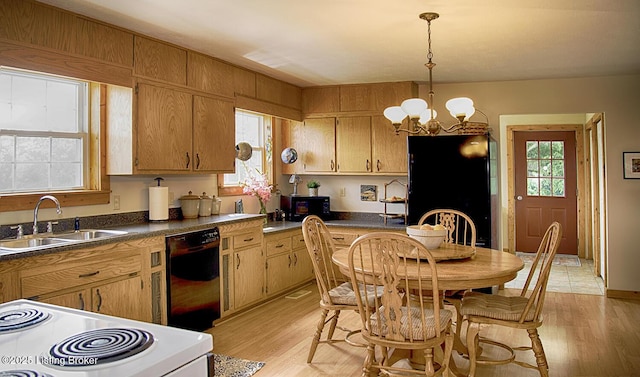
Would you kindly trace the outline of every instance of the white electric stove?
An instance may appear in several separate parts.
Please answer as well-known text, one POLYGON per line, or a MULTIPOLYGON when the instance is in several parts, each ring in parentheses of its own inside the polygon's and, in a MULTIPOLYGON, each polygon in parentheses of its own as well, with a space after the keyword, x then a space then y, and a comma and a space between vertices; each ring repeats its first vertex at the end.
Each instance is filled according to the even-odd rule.
POLYGON ((26 300, 17 300, 0 304, 0 377, 11 376, 66 377, 131 377, 135 376, 200 377, 213 377, 213 340, 210 334, 136 321, 26 300))

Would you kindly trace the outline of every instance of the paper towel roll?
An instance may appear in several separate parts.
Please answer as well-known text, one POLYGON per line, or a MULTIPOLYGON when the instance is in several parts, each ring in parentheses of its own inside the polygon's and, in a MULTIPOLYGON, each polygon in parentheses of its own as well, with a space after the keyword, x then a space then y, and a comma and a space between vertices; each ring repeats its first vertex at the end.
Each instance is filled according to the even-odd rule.
POLYGON ((154 186, 149 187, 149 221, 157 221, 168 220, 169 207, 168 194, 168 187, 154 186))

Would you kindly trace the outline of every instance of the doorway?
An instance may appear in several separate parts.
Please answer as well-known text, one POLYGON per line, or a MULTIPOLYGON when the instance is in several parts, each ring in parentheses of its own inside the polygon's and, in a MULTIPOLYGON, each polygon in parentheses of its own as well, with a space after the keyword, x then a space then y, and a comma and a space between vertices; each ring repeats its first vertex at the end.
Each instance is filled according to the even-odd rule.
MULTIPOLYGON (((581 258, 585 258, 584 242, 585 224, 585 218, 583 209, 585 205, 585 194, 583 188, 585 180, 584 163, 585 159, 584 138, 584 126, 580 124, 545 124, 541 125, 529 125, 507 126, 507 161, 509 165, 508 172, 508 240, 509 250, 514 251, 518 250, 516 243, 516 235, 518 224, 516 209, 519 195, 525 198, 526 193, 516 193, 516 149, 516 135, 522 135, 526 145, 526 141, 538 141, 536 137, 543 141, 565 141, 571 138, 575 140, 575 152, 572 152, 569 160, 565 162, 564 167, 573 166, 571 174, 575 179, 575 186, 565 187, 565 196, 573 196, 575 200, 575 206, 569 206, 571 213, 560 215, 561 210, 547 209, 549 210, 537 209, 540 219, 548 216, 549 222, 562 219, 559 217, 569 217, 575 220, 575 230, 567 227, 566 220, 560 221, 563 226, 563 240, 561 248, 570 236, 575 242, 572 254, 576 254, 581 258), (567 195, 568 190, 573 192, 567 195), (555 215, 549 214, 556 211, 555 215)), ((541 233, 539 238, 535 238, 535 227, 526 231, 530 243, 539 243, 547 226, 540 220, 541 233)), ((554 199, 553 195, 544 195, 540 197, 533 197, 534 201, 542 202, 554 199)), ((538 181, 550 178, 552 173, 541 173, 538 181)), ((521 217, 531 216, 534 210, 521 214, 521 217)), ((538 248, 536 244, 534 250, 529 250, 529 245, 521 251, 534 251, 538 248)), ((559 249, 558 253, 569 254, 563 249, 559 249)), ((524 181, 526 183, 528 174, 525 170, 524 181)), ((543 157, 544 164, 548 166, 547 159, 543 157)), ((533 227, 533 223, 527 226, 533 227)), ((524 225, 520 225, 521 231, 524 225)))

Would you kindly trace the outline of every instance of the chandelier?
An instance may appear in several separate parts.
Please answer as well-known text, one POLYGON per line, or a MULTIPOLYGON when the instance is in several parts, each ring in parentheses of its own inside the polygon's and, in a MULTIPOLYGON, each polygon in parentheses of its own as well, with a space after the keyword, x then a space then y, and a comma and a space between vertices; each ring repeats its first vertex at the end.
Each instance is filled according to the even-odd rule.
POLYGON ((488 130, 488 122, 470 122, 469 118, 477 111, 486 117, 480 110, 475 110, 472 99, 465 97, 453 98, 446 102, 445 106, 452 116, 457 119, 457 123, 447 127, 436 119, 437 113, 433 107, 434 94, 433 89, 432 70, 436 64, 432 62, 433 53, 431 47, 431 22, 439 17, 439 13, 427 12, 420 14, 420 18, 427 21, 428 29, 428 51, 427 55, 428 61, 425 65, 429 72, 429 85, 428 102, 420 98, 413 98, 403 101, 400 106, 394 106, 386 108, 383 113, 386 118, 390 120, 397 135, 401 131, 418 135, 422 134, 436 136, 441 130, 448 133, 457 132, 465 134, 485 134, 488 130), (401 128, 403 122, 408 116, 410 125, 405 129, 401 128))

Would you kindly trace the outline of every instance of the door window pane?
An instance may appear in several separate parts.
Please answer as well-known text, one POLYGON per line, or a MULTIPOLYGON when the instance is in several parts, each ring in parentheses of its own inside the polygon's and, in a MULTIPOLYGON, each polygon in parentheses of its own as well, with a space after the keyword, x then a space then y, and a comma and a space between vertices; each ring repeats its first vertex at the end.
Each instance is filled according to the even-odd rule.
POLYGON ((564 141, 527 141, 527 195, 532 196, 542 196, 565 197, 565 178, 564 141), (541 177, 540 180, 533 177, 541 177))

